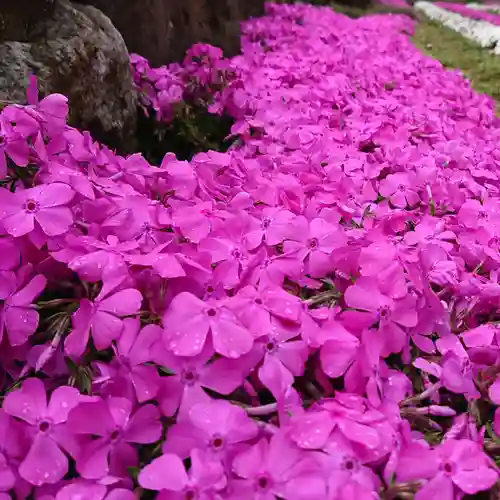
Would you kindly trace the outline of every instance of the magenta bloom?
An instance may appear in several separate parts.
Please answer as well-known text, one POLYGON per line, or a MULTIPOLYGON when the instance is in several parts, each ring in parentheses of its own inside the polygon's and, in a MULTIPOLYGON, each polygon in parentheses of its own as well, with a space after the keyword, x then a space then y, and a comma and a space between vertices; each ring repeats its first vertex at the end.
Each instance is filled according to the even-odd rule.
POLYGON ((55 183, 43 185, 13 193, 5 189, 0 190, 0 219, 6 231, 14 237, 19 237, 29 233, 35 229, 35 221, 39 224, 44 233, 48 236, 56 236, 66 233, 73 222, 73 216, 71 210, 66 206, 73 198, 74 192, 67 184, 55 183))
POLYGON ((121 317, 137 313, 141 306, 143 296, 137 289, 125 289, 103 299, 92 302, 86 299, 80 300, 80 307, 73 315, 73 330, 66 340, 65 349, 68 355, 78 357, 82 355, 87 345, 91 331, 94 343, 97 349, 107 349, 113 341, 119 338, 123 328, 123 321, 121 317))
POLYGON ((417 500, 432 500, 439 497, 448 500, 452 500, 460 493, 470 495, 489 489, 498 481, 499 475, 497 471, 492 468, 491 463, 487 456, 475 442, 465 439, 458 440, 448 439, 434 450, 415 444, 411 445, 400 454, 397 476, 400 481, 428 480, 415 496, 417 500))
POLYGON ((363 462, 358 456, 354 447, 339 432, 335 432, 332 436, 326 448, 327 453, 320 456, 325 468, 325 475, 328 479, 329 498, 333 499, 340 498, 345 499, 352 498, 367 500, 374 497, 380 486, 380 481, 375 473, 367 466, 363 462))
POLYGON ((161 437, 162 427, 159 419, 160 415, 158 409, 152 405, 145 405, 132 412, 133 405, 128 399, 111 397, 106 401, 84 402, 70 412, 69 423, 71 430, 74 434, 86 436, 99 436, 84 445, 77 457, 77 466, 81 476, 87 479, 99 479, 114 473, 109 467, 120 468, 128 457, 135 457, 135 451, 129 443, 154 443, 161 437))
POLYGON ((48 403, 44 385, 41 380, 33 378, 25 381, 21 388, 8 394, 4 401, 3 409, 10 415, 26 422, 26 431, 31 443, 30 449, 19 467, 19 473, 23 479, 36 486, 48 483, 53 484, 62 479, 68 470, 68 460, 64 451, 74 454, 77 449, 71 435, 72 430, 65 425, 69 412, 83 400, 79 392, 74 388, 63 386, 56 389, 52 394, 48 403))
POLYGON ((293 419, 293 425, 289 436, 303 449, 321 449, 326 445, 332 432, 337 429, 348 442, 357 446, 360 451, 364 448, 366 452, 384 448, 387 437, 381 432, 382 424, 386 419, 384 415, 377 411, 368 409, 363 398, 354 394, 337 393, 335 400, 324 400, 319 406, 319 411, 310 411, 298 416, 293 419))
POLYGON ((0 271, 0 300, 4 301, 0 308, 0 341, 6 329, 11 345, 15 346, 24 344, 28 339, 37 329, 39 320, 39 315, 32 303, 42 292, 46 285, 47 281, 45 277, 41 275, 37 275, 29 282, 25 284, 23 273, 19 272, 17 277, 15 273, 9 271, 0 271))
POLYGON ((242 384, 246 373, 245 368, 239 361, 220 358, 208 364, 214 353, 212 349, 207 347, 198 357, 177 357, 161 349, 155 360, 158 364, 165 366, 174 374, 160 379, 160 389, 157 397, 163 414, 167 416, 173 416, 179 409, 178 420, 185 419, 193 405, 202 402, 209 402, 210 398, 203 388, 207 388, 220 394, 227 395, 237 389, 242 384))
POLYGON ((17 478, 18 469, 17 464, 21 462, 25 455, 28 449, 29 443, 24 433, 23 424, 16 421, 2 409, 0 409, 0 492, 7 492, 14 488, 17 478))
POLYGON ((397 281, 386 283, 382 282, 380 278, 366 277, 360 277, 352 287, 351 285, 345 292, 345 302, 349 307, 370 313, 373 323, 378 323, 378 332, 373 335, 374 350, 386 355, 392 352, 397 353, 403 348, 407 341, 407 335, 403 329, 405 327, 413 327, 417 325, 416 298, 410 294, 401 296, 397 281))
POLYGON ((236 457, 233 464, 233 471, 243 481, 238 485, 240 498, 259 500, 272 500, 277 496, 291 500, 324 500, 326 496, 326 487, 323 475, 318 464, 297 447, 282 433, 278 433, 269 440, 262 439, 256 444, 236 457))
MULTIPOLYGON (((489 396, 492 402, 496 404, 497 406, 500 405, 500 378, 497 378, 494 383, 490 386, 489 391, 489 396)), ((494 432, 498 435, 500 431, 500 411, 498 407, 495 411, 494 422, 494 432)))
POLYGON ((116 343, 115 353, 116 357, 110 364, 96 363, 101 373, 99 380, 103 388, 103 392, 116 396, 124 396, 132 399, 136 397, 140 404, 155 397, 160 384, 160 378, 156 367, 146 364, 154 360, 153 348, 161 337, 162 329, 155 325, 148 325, 140 331, 140 320, 133 318, 123 319, 123 330, 116 343))
POLYGON ((324 334, 324 343, 321 348, 320 355, 321 365, 325 373, 330 377, 336 377, 343 376, 348 368, 354 360, 359 349, 360 343, 357 337, 344 328, 339 322, 331 321, 325 325, 322 331, 324 334))
MULTIPOLYGON (((105 485, 94 483, 89 481, 77 480, 70 484, 61 488, 55 497, 55 500, 74 500, 78 499, 93 500, 136 500, 136 497, 132 491, 121 488, 116 488, 108 492, 108 490, 105 485)), ((45 496, 40 499, 45 500, 45 496)))
POLYGON ((267 245, 272 246, 279 244, 287 237, 293 234, 292 224, 295 217, 293 213, 287 210, 280 208, 264 208, 262 212, 261 220, 252 224, 251 229, 245 234, 245 240, 248 248, 252 250, 256 248, 264 241, 267 245))
POLYGON ((211 217, 213 206, 211 202, 203 202, 193 206, 183 205, 173 212, 172 218, 174 225, 179 228, 182 233, 186 238, 195 243, 198 243, 209 235, 211 228, 211 217))
POLYGON ((164 330, 164 339, 166 347, 178 356, 195 356, 201 353, 205 345, 209 331, 215 352, 230 358, 237 358, 251 350, 253 343, 253 338, 251 334, 241 323, 231 308, 230 300, 209 301, 205 302, 187 292, 183 292, 176 296, 171 303, 163 318, 164 330))
POLYGON ((331 257, 334 251, 345 243, 345 236, 341 230, 323 219, 315 218, 310 222, 303 217, 299 217, 293 222, 294 232, 294 237, 284 242, 284 249, 286 253, 295 254, 300 261, 307 260, 307 272, 313 276, 322 276, 332 270, 333 266, 331 262, 331 257))
POLYGON ((285 328, 278 324, 271 324, 269 330, 255 343, 255 349, 263 359, 262 365, 258 371, 259 378, 264 385, 270 390, 276 399, 279 399, 285 390, 293 384, 294 378, 303 374, 304 366, 309 354, 309 350, 306 344, 298 335, 299 331, 295 328, 285 328))
POLYGON ((199 403, 192 406, 189 412, 189 419, 173 426, 168 432, 163 448, 163 453, 174 453, 186 459, 194 448, 216 455, 219 460, 238 449, 238 444, 248 441, 257 436, 258 428, 255 422, 251 420, 242 408, 223 400, 213 400, 206 403, 199 403))
POLYGON ((216 492, 223 490, 227 482, 223 467, 221 463, 195 449, 191 454, 191 470, 187 473, 182 461, 176 454, 164 454, 145 467, 139 474, 139 483, 142 487, 150 490, 163 492, 156 499, 161 500, 168 500, 203 499, 216 498, 216 492))
POLYGON ((418 193, 415 189, 416 185, 416 176, 412 173, 397 173, 395 174, 391 174, 381 181, 379 190, 381 195, 390 199, 391 203, 396 207, 400 208, 404 208, 408 205, 413 206, 419 202, 420 198, 418 193))

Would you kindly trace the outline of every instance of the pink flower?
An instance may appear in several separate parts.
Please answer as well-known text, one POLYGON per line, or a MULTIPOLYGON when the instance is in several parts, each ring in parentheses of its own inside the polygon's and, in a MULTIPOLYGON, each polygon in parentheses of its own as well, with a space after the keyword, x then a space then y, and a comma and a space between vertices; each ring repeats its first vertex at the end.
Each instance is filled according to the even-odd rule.
POLYGON ((330 377, 335 378, 343 375, 354 360, 359 348, 360 342, 357 337, 344 328, 341 323, 335 321, 331 321, 324 326, 323 330, 325 338, 320 353, 321 366, 326 374, 330 377))
POLYGON ((242 408, 222 400, 213 400, 208 402, 193 405, 189 411, 189 418, 182 422, 178 423, 169 429, 163 448, 163 453, 174 453, 186 459, 194 448, 212 454, 222 461, 226 457, 230 456, 239 449, 238 444, 251 440, 258 435, 258 428, 255 422, 250 419, 242 408))
POLYGON ((29 444, 23 432, 23 425, 6 413, 4 409, 0 409, 0 492, 7 492, 13 489, 18 479, 18 465, 27 453, 29 444))
MULTIPOLYGON (((42 275, 38 275, 25 284, 25 279, 24 272, 20 271, 17 275, 10 271, 0 271, 0 299, 4 301, 0 308, 0 341, 6 328, 11 345, 15 346, 24 344, 28 339, 37 329, 39 320, 39 315, 32 303, 37 296, 41 294, 45 287, 47 282, 46 278, 42 275)), ((26 267, 24 271, 29 270, 26 267)))
POLYGON ((163 318, 165 346, 177 356, 195 356, 201 353, 205 345, 209 331, 214 350, 218 353, 229 358, 237 358, 250 351, 254 342, 251 334, 241 323, 231 308, 231 303, 228 299, 204 302, 188 292, 183 292, 176 296, 172 301, 163 318))
POLYGON ((333 252, 344 244, 345 240, 345 235, 338 228, 322 219, 316 218, 309 222, 303 217, 299 217, 293 222, 294 230, 294 236, 289 240, 285 241, 284 246, 285 253, 296 254, 298 259, 304 261, 307 257, 307 272, 313 276, 322 276, 332 269, 331 258, 333 252))
POLYGON ((475 442, 464 439, 459 440, 449 439, 434 450, 418 444, 412 444, 401 454, 397 472, 399 481, 428 480, 416 495, 416 500, 431 500, 437 496, 452 500, 458 493, 472 495, 490 488, 496 483, 499 477, 497 471, 493 469, 488 458, 475 442))
POLYGON ((243 481, 238 485, 240 498, 260 500, 268 500, 277 496, 291 500, 322 500, 326 498, 326 485, 318 464, 291 442, 285 434, 282 432, 275 435, 268 441, 264 438, 259 440, 256 444, 236 457, 233 464, 233 471, 243 481))
POLYGON ((396 174, 391 174, 381 181, 379 189, 382 196, 389 198, 391 203, 396 207, 401 208, 405 208, 407 205, 412 206, 416 205, 420 200, 419 193, 415 190, 416 184, 416 176, 412 173, 394 173, 396 174))
POLYGON ((363 398, 354 394, 337 393, 334 400, 324 400, 315 411, 310 411, 297 416, 293 420, 290 436, 302 449, 321 449, 326 445, 332 432, 336 429, 353 445, 357 445, 358 453, 364 452, 368 454, 372 451, 387 448, 385 440, 391 438, 382 432, 382 424, 386 419, 384 415, 378 411, 367 408, 366 404, 363 398))
POLYGON ((346 499, 350 498, 363 499, 367 500, 373 497, 380 487, 380 481, 377 476, 357 455, 355 448, 343 437, 341 433, 337 432, 331 437, 326 450, 327 454, 321 455, 321 459, 324 464, 325 475, 328 479, 328 487, 329 499, 346 499))
POLYGON ((375 277, 360 277, 352 287, 351 285, 345 292, 345 302, 349 307, 370 313, 370 317, 373 322, 378 324, 378 331, 371 337, 374 344, 374 349, 385 355, 398 352, 405 346, 408 337, 403 328, 415 327, 417 323, 417 315, 415 310, 416 298, 410 294, 401 296, 396 281, 385 284, 375 277))
MULTIPOLYGON (((74 500, 80 498, 88 500, 135 500, 136 498, 132 491, 121 488, 116 488, 109 491, 108 490, 105 485, 79 479, 61 488, 56 495, 54 500, 74 500)), ((40 499, 45 500, 45 496, 40 499)), ((53 496, 49 499, 52 500, 53 496)))
POLYGON ((429 362, 422 358, 418 358, 413 362, 414 366, 425 372, 430 374, 439 379, 443 386, 452 392, 465 395, 469 398, 474 398, 479 396, 479 395, 474 383, 474 374, 471 368, 471 364, 467 358, 462 358, 458 356, 453 352, 449 350, 441 359, 441 363, 439 364, 429 362))
POLYGON ((68 424, 74 434, 86 436, 97 436, 97 438, 86 443, 76 457, 78 470, 83 478, 90 479, 99 479, 111 474, 117 474, 123 468, 126 475, 126 469, 124 461, 135 460, 135 451, 129 443, 139 443, 143 444, 154 443, 161 437, 162 427, 159 419, 160 415, 156 407, 150 404, 139 407, 136 411, 132 413, 133 405, 127 398, 110 397, 107 401, 100 400, 89 402, 84 402, 70 412, 68 424))
POLYGON ((258 371, 259 378, 264 385, 270 390, 276 399, 279 399, 289 386, 290 388, 293 383, 295 378, 303 374, 305 364, 309 354, 309 350, 306 344, 299 336, 299 332, 295 327, 287 328, 279 324, 279 322, 271 322, 266 333, 265 329, 262 334, 255 344, 255 354, 264 359, 262 365, 258 371))
POLYGON ((242 385, 247 371, 240 361, 219 358, 208 364, 214 353, 211 348, 207 347, 197 357, 177 357, 168 352, 162 352, 161 348, 156 350, 155 360, 159 365, 166 366, 172 375, 161 378, 159 392, 157 398, 163 414, 170 417, 178 411, 178 421, 183 420, 187 417, 192 406, 200 402, 208 403, 210 399, 203 387, 224 395, 228 395, 242 385))
POLYGON ((173 212, 172 218, 174 226, 179 228, 184 237, 195 243, 198 243, 209 235, 212 225, 211 220, 213 208, 211 202, 205 202, 190 206, 183 205, 173 212))
POLYGON ((140 404, 156 396, 160 383, 160 378, 156 367, 149 365, 155 357, 153 350, 162 334, 162 329, 156 325, 148 325, 141 330, 139 320, 135 318, 128 318, 123 320, 123 331, 117 340, 115 349, 116 357, 110 364, 102 363, 96 363, 101 373, 98 384, 102 384, 103 392, 116 396, 123 396, 131 399, 135 396, 140 404))
POLYGON ((0 189, 0 219, 6 231, 14 237, 19 237, 32 232, 35 228, 35 220, 47 236, 56 236, 66 233, 73 222, 73 216, 71 210, 66 206, 73 198, 74 192, 68 185, 56 182, 54 183, 23 190, 18 190, 14 194, 4 189, 0 189))
POLYGON ((180 252, 171 253, 162 251, 170 244, 166 243, 152 249, 151 253, 140 255, 134 255, 127 257, 128 262, 133 265, 144 266, 150 266, 163 278, 177 278, 195 274, 210 275, 210 270, 180 252))
POLYGON ((82 355, 86 347, 91 331, 94 343, 97 349, 107 349, 113 341, 118 339, 123 329, 123 321, 120 317, 137 314, 142 302, 142 294, 137 289, 125 289, 103 299, 92 302, 86 299, 81 300, 80 307, 73 315, 73 330, 66 340, 65 345, 65 350, 71 357, 78 357, 82 355))
POLYGON ((142 487, 150 490, 163 492, 156 498, 160 500, 182 500, 188 498, 215 498, 216 493, 221 491, 225 488, 227 481, 222 464, 196 449, 191 452, 191 467, 188 474, 182 461, 176 454, 165 454, 144 467, 139 474, 139 483, 142 487))
POLYGON ((20 389, 9 393, 5 398, 3 408, 6 413, 21 420, 26 423, 26 431, 31 441, 31 445, 27 454, 20 465, 19 470, 21 477, 30 483, 37 486, 48 483, 52 484, 61 480, 68 470, 68 460, 63 450, 73 454, 78 450, 71 436, 72 430, 65 424, 68 418, 68 413, 82 401, 80 393, 74 388, 63 386, 56 389, 52 394, 48 404, 43 381, 33 378, 25 381, 20 389))
POLYGON ((252 250, 256 248, 264 241, 267 245, 272 246, 282 243, 285 238, 293 233, 291 226, 295 217, 292 212, 278 208, 264 208, 261 216, 261 220, 256 222, 246 234, 245 239, 248 248, 252 250))

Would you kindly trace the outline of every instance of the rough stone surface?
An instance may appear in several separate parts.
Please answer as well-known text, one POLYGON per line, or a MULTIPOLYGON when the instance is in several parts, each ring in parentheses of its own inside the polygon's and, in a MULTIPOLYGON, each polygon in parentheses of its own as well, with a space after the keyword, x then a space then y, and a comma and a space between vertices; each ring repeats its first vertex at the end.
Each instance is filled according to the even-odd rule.
POLYGON ((240 21, 264 14, 264 0, 75 0, 81 3, 94 5, 108 15, 123 36, 130 52, 135 52, 147 58, 155 67, 173 61, 182 60, 187 49, 193 44, 199 42, 211 43, 222 48, 227 56, 238 53, 240 46, 240 21))
POLYGON ((6 40, 27 41, 36 36, 44 35, 39 29, 43 29, 43 20, 51 16, 54 12, 56 4, 54 0, 0 0, 0 43, 6 40))
POLYGON ((39 17, 27 30, 25 24, 30 16, 18 8, 18 4, 26 0, 0 0, 2 17, 5 21, 5 28, 0 30, 0 100, 24 102, 29 74, 36 74, 41 96, 56 92, 64 94, 69 98, 71 124, 90 131, 93 137, 118 150, 125 152, 133 149, 137 114, 137 97, 132 80, 127 49, 122 37, 108 18, 92 6, 77 5, 65 0, 27 0, 35 12, 38 8, 39 17), (3 1, 10 5, 11 10, 5 9, 3 1))

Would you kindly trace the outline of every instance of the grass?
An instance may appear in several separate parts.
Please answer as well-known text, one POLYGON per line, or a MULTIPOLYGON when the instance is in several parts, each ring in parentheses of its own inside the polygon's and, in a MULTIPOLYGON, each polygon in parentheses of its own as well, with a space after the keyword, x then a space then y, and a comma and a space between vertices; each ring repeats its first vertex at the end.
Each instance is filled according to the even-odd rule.
POLYGON ((367 9, 362 9, 358 7, 345 5, 333 2, 329 4, 335 11, 346 15, 352 18, 358 18, 365 15, 376 14, 405 14, 416 19, 417 17, 414 11, 411 7, 405 8, 404 7, 400 8, 378 4, 374 4, 367 9))
POLYGON ((497 102, 497 110, 500 110, 500 57, 490 53, 488 49, 483 48, 452 30, 428 19, 423 17, 417 28, 413 39, 416 46, 426 54, 438 60, 447 68, 459 68, 471 82, 477 92, 488 94, 497 102))

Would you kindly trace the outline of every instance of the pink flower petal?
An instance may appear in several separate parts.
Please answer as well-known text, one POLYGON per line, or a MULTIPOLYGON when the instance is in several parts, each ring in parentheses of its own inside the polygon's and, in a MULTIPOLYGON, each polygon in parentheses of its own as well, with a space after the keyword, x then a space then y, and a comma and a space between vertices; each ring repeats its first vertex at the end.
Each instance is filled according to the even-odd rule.
POLYGON ((50 184, 46 184, 36 188, 38 192, 36 198, 42 208, 49 208, 67 204, 74 198, 74 192, 72 188, 66 184, 57 182, 50 184))
POLYGON ((54 423, 58 424, 66 421, 68 417, 69 412, 81 402, 82 400, 80 392, 76 389, 72 387, 63 386, 57 388, 51 395, 47 411, 47 416, 49 416, 54 423))
POLYGON ((162 426, 160 420, 160 414, 156 406, 149 404, 139 408, 131 417, 125 431, 124 436, 124 440, 134 443, 153 443, 159 440, 162 434, 162 426))
POLYGON ((38 486, 45 484, 54 484, 61 480, 68 470, 68 459, 55 442, 50 437, 39 435, 35 439, 28 453, 19 468, 19 473, 21 477, 33 485, 38 486))
POLYGON ((142 295, 137 289, 124 289, 102 300, 98 304, 98 309, 101 311, 107 312, 117 316, 122 316, 135 314, 140 309, 142 301, 142 295))
POLYGON ((67 232, 73 223, 73 215, 70 209, 65 207, 56 207, 52 208, 45 208, 40 210, 34 214, 35 219, 40 225, 44 233, 48 236, 58 236, 67 232))
POLYGON ((4 400, 3 407, 4 411, 10 415, 25 421, 33 425, 37 423, 38 419, 46 415, 47 408, 47 404, 45 388, 43 382, 36 378, 30 378, 23 383, 21 388, 8 393, 4 400))
POLYGON ((178 456, 171 454, 165 454, 144 467, 139 474, 139 484, 144 488, 155 491, 165 490, 180 492, 188 483, 188 478, 183 464, 181 460, 178 456))
POLYGON ((34 223, 35 219, 34 214, 28 213, 24 211, 20 211, 16 213, 8 216, 2 220, 3 227, 7 233, 16 238, 26 235, 34 230, 34 223))

